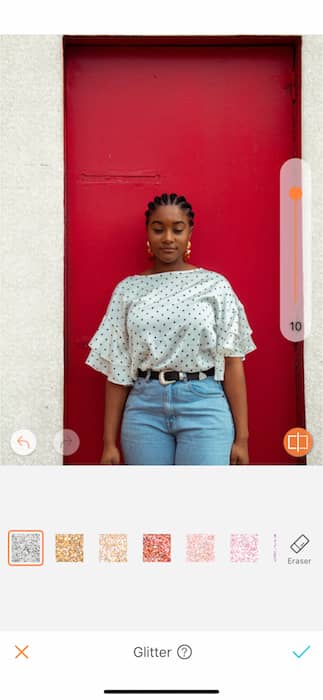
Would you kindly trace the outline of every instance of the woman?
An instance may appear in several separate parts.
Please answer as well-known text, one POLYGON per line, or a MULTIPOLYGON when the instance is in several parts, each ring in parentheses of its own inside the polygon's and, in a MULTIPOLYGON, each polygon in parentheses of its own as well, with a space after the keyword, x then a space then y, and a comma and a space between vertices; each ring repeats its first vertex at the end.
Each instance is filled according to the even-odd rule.
POLYGON ((173 193, 156 196, 145 211, 148 253, 151 258, 151 268, 143 273, 127 277, 116 286, 102 322, 88 345, 92 348, 85 363, 107 376, 105 400, 104 445, 101 464, 121 464, 117 438, 121 421, 121 445, 125 464, 156 465, 206 465, 249 464, 246 388, 242 361, 246 353, 255 349, 244 308, 223 276, 215 272, 189 264, 194 213, 186 198, 173 193))

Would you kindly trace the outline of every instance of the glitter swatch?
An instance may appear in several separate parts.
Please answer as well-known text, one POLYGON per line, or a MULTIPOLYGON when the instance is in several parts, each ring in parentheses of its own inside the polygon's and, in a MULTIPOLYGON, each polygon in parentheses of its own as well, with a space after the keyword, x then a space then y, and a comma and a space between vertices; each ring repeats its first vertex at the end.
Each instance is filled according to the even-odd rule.
POLYGON ((213 561, 215 557, 214 548, 215 539, 214 535, 200 534, 190 534, 186 536, 186 557, 187 561, 192 562, 208 562, 213 561))
POLYGON ((256 534, 252 535, 248 534, 232 534, 230 546, 231 562, 235 562, 240 563, 249 562, 254 563, 258 561, 258 535, 256 534))
POLYGON ((143 539, 143 562, 171 562, 171 534, 144 534, 143 539))
POLYGON ((56 534, 55 538, 56 540, 56 562, 83 562, 84 558, 84 551, 83 547, 84 543, 84 538, 83 534, 56 534))
POLYGON ((99 562, 127 562, 127 535, 123 534, 101 534, 99 537, 99 562))
POLYGON ((12 530, 8 532, 8 563, 12 566, 42 566, 44 561, 44 535, 43 531, 23 530, 14 531, 12 530))

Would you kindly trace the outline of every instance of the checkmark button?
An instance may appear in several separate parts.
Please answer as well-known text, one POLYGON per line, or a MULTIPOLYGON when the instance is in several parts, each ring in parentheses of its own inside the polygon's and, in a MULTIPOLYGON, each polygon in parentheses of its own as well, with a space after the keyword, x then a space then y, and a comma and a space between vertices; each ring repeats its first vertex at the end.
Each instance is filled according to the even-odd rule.
POLYGON ((298 653, 295 651, 293 651, 293 654, 299 659, 310 649, 310 645, 308 645, 304 650, 299 653, 298 653))

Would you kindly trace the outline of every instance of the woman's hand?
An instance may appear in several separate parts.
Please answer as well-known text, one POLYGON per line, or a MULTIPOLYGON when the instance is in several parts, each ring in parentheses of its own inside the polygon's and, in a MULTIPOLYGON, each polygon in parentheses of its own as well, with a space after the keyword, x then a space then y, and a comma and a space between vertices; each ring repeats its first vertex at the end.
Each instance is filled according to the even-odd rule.
POLYGON ((102 465, 120 465, 120 454, 119 450, 116 445, 108 445, 104 447, 100 463, 102 465))
POLYGON ((246 386, 242 359, 239 357, 225 357, 225 371, 223 385, 226 396, 229 402, 234 423, 235 433, 235 439, 231 448, 230 461, 230 465, 245 465, 249 464, 248 444, 248 438, 247 401, 246 386))
POLYGON ((236 439, 233 443, 230 456, 230 465, 249 465, 248 443, 248 439, 236 439))

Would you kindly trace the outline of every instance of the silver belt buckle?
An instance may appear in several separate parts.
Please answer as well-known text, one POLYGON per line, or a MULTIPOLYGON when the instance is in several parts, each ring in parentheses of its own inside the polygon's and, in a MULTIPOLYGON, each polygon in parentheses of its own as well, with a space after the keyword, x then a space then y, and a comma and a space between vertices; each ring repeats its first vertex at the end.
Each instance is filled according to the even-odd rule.
POLYGON ((169 384, 176 383, 176 380, 166 380, 164 376, 165 372, 168 372, 173 370, 166 369, 159 372, 159 382, 163 385, 165 386, 169 384))

